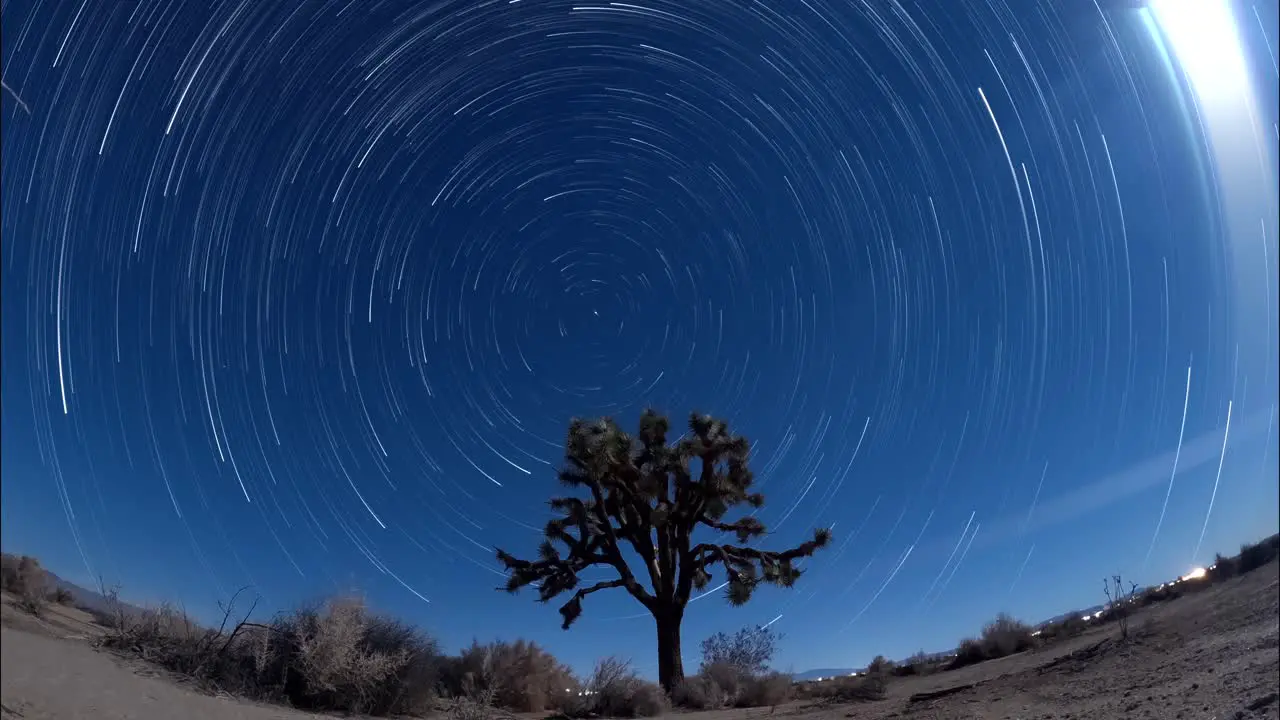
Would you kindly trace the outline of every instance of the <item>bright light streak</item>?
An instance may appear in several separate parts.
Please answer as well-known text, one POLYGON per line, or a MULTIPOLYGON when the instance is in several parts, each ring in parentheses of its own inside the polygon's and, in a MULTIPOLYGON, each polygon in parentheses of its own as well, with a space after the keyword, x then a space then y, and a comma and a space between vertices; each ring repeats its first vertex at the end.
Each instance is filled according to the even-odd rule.
POLYGON ((1179 64, 1202 104, 1208 105, 1222 99, 1232 104, 1238 103, 1242 95, 1250 95, 1247 67, 1228 0, 1152 0, 1150 7, 1159 25, 1175 51, 1179 64))
POLYGON ((1148 12, 1157 45, 1168 53, 1171 70, 1175 66, 1190 93, 1187 128, 1195 145, 1207 147, 1211 166, 1205 169, 1216 186, 1215 197, 1223 223, 1225 247, 1231 274, 1229 281, 1235 293, 1234 310, 1241 377, 1266 379, 1268 392, 1275 392, 1276 362, 1274 334, 1276 298, 1274 283, 1279 197, 1274 162, 1275 150, 1264 128, 1244 41, 1234 16, 1232 0, 1150 0, 1148 12))

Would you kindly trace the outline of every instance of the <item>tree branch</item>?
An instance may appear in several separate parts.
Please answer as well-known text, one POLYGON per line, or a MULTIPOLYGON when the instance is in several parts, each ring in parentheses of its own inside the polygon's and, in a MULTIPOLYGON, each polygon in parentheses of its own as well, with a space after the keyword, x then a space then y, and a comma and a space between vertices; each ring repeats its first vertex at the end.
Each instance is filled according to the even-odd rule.
POLYGON ((625 587, 625 580, 619 579, 617 580, 601 582, 586 588, 578 590, 574 595, 559 611, 564 619, 562 628, 567 630, 570 626, 582 613, 581 602, 589 594, 602 590, 621 587, 625 587))
POLYGON ((32 115, 30 108, 14 90, 0 79, 0 87, 7 91, 19 105, 28 115, 32 115))
POLYGON ((746 516, 732 523, 724 523, 710 519, 704 516, 699 518, 699 522, 718 531, 735 534, 739 542, 744 543, 752 538, 764 535, 766 531, 765 527, 755 516, 746 516))
POLYGON ((595 511, 604 530, 606 541, 605 551, 611 563, 619 573, 623 585, 631 595, 647 607, 653 605, 654 597, 643 588, 635 578, 620 551, 616 533, 604 509, 603 496, 599 482, 594 478, 588 483, 595 501, 590 508, 595 511))
POLYGON ((814 538, 792 549, 779 552, 765 551, 753 548, 730 545, 721 545, 706 543, 695 546, 692 551, 695 557, 701 553, 709 550, 716 554, 712 561, 719 559, 721 555, 727 555, 732 558, 750 561, 787 561, 810 556, 817 550, 827 545, 830 540, 830 532, 824 529, 820 529, 814 532, 814 538))
POLYGON ((706 577, 707 569, 718 562, 724 566, 729 579, 728 595, 730 602, 736 605, 745 603, 760 581, 789 588, 803 572, 791 564, 793 560, 809 556, 830 542, 830 531, 823 529, 815 531, 813 539, 787 551, 773 552, 746 547, 705 543, 695 546, 689 553, 694 562, 689 574, 691 578, 706 577))

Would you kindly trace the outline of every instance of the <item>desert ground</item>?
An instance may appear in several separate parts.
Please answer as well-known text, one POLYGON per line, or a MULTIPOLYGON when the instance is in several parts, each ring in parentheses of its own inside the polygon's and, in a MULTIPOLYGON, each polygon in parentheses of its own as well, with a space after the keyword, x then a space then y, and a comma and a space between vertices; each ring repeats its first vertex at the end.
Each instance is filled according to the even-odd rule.
MULTIPOLYGON (((1082 720, 1255 720, 1280 716, 1280 565, 1274 561, 1257 570, 1172 601, 1144 608, 1131 618, 1130 639, 1121 642, 1115 624, 1098 627, 1076 637, 1040 649, 929 676, 892 679, 884 700, 851 704, 798 701, 775 708, 674 714, 693 720, 724 720, 770 716, 799 720, 962 720, 1038 720, 1078 718, 1082 720)), ((7 602, 0 609, 0 698, 3 720, 177 720, 296 720, 320 716, 202 693, 138 662, 93 649, 87 640, 100 631, 85 613, 62 607, 51 608, 41 620, 24 614, 7 602)))

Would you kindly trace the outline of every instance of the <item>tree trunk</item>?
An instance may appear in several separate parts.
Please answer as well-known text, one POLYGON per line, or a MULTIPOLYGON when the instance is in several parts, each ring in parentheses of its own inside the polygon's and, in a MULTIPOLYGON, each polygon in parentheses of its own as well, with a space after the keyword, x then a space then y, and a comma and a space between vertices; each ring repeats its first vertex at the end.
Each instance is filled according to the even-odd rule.
POLYGON ((657 633, 659 683, 669 694, 684 678, 680 635, 683 611, 668 611, 655 614, 657 633))

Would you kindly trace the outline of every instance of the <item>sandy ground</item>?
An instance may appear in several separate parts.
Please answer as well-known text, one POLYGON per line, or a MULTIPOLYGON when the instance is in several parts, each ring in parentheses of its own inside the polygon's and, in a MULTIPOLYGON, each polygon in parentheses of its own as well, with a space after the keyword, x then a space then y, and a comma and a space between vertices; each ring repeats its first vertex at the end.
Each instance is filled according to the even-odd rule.
POLYGON ((1280 687, 1280 563, 1274 562, 1247 575, 1167 603, 1146 608, 1131 619, 1131 640, 1119 643, 1115 626, 1108 625, 1047 648, 928 677, 904 679, 890 685, 888 698, 881 702, 811 713, 812 718, 947 720, 1039 720, 1076 718, 1082 720, 1247 720, 1280 717, 1277 691, 1280 687), (937 699, 920 699, 925 693, 964 688, 937 699))
POLYGON ((186 687, 141 662, 123 660, 111 654, 94 650, 87 641, 102 631, 86 612, 52 605, 39 620, 15 609, 7 595, 0 609, 0 719, 9 720, 300 720, 317 716, 281 708, 261 706, 232 698, 210 696, 186 687))
MULTIPOLYGON (((1131 640, 1120 643, 1114 626, 1103 627, 1043 649, 932 676, 894 679, 884 701, 839 705, 798 702, 772 709, 733 710, 681 715, 684 720, 730 720, 771 717, 792 720, 1069 720, 1280 720, 1280 563, 1274 562, 1245 576, 1139 613, 1131 620, 1131 640)), ((98 630, 78 611, 58 608, 42 621, 21 614, 5 603, 0 631, 0 697, 3 720, 175 720, 298 720, 320 716, 203 694, 136 663, 91 649, 85 639, 98 630)))

